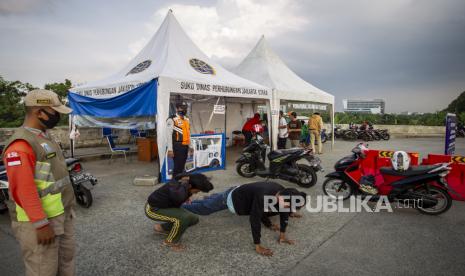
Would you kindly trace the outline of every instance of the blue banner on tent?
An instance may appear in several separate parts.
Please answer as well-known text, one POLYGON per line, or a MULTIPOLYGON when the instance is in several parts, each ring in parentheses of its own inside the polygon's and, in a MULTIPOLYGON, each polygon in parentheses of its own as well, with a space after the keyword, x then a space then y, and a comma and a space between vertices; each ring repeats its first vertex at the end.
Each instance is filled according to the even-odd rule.
POLYGON ((72 115, 84 115, 105 118, 127 117, 140 116, 155 116, 157 109, 157 80, 155 79, 125 93, 111 98, 99 99, 84 96, 74 93, 68 93, 68 97, 70 106, 73 110, 72 115))

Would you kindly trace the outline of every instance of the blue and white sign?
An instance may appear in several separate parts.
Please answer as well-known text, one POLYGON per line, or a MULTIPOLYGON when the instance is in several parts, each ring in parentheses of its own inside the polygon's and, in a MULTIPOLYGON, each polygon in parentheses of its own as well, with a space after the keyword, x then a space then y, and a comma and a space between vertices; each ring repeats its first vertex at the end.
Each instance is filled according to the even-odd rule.
MULTIPOLYGON (((190 153, 186 161, 185 168, 185 172, 202 172, 221 169, 225 169, 226 162, 225 158, 226 152, 226 142, 224 133, 217 133, 213 134, 195 134, 191 135, 190 146, 190 153)), ((172 179, 172 174, 174 166, 173 160, 166 155, 165 158, 165 163, 168 166, 164 166, 162 170, 162 182, 166 182, 172 179)))
POLYGON ((455 114, 448 113, 446 117, 446 129, 445 150, 445 155, 451 155, 455 154, 455 144, 456 136, 457 122, 457 118, 455 114))

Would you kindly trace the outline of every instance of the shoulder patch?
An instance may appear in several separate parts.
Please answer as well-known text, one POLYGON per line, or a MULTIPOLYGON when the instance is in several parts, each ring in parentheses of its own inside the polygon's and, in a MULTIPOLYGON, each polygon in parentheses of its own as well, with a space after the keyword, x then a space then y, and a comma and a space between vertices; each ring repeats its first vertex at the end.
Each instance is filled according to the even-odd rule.
POLYGON ((21 165, 21 159, 18 153, 16 152, 11 152, 7 154, 6 162, 8 167, 17 166, 21 165))

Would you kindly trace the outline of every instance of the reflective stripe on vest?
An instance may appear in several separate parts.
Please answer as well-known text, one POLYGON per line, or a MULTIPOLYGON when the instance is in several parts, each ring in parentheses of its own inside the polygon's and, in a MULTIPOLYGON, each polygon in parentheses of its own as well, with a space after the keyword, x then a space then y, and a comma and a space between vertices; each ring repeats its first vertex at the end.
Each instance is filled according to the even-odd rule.
MULTIPOLYGON (((51 164, 47 162, 41 162, 37 161, 35 166, 34 181, 37 187, 38 193, 41 201, 42 207, 48 218, 54 217, 60 215, 64 213, 64 207, 62 201, 61 193, 61 189, 66 185, 70 183, 69 177, 65 177, 56 181, 54 179, 53 175, 51 171, 51 164)), ((29 221, 29 219, 23 208, 16 204, 17 221, 29 221)))
POLYGON ((173 120, 174 124, 173 127, 173 131, 174 141, 177 142, 182 142, 183 145, 189 145, 190 143, 190 127, 188 118, 182 119, 179 117, 174 117, 173 120))

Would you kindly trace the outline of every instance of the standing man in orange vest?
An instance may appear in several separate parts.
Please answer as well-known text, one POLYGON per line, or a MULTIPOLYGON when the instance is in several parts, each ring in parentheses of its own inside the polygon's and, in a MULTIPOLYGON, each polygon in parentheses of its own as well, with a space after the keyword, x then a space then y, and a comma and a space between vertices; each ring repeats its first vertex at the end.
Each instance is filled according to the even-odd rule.
POLYGON ((183 173, 187 157, 189 152, 190 138, 190 124, 189 120, 186 116, 187 110, 187 103, 179 101, 176 104, 176 114, 169 117, 167 121, 167 133, 168 157, 173 158, 174 164, 173 174, 173 178, 178 174, 183 173))
POLYGON ((58 97, 54 92, 46 90, 33 90, 28 93, 24 100, 26 111, 26 116, 22 127, 18 128, 6 144, 3 159, 8 174, 10 200, 8 204, 13 232, 20 245, 25 266, 25 275, 75 275, 75 269, 74 205, 75 199, 64 156, 58 144, 50 138, 47 130, 55 127, 60 119, 60 113, 67 114, 73 111, 61 103, 58 97))

